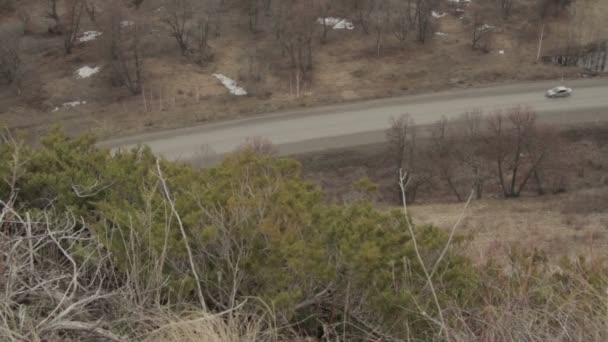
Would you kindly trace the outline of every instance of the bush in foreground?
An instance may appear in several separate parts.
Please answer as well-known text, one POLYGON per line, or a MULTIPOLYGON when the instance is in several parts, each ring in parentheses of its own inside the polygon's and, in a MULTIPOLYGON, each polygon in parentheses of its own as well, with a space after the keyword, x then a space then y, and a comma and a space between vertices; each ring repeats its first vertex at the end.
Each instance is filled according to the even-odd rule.
POLYGON ((0 186, 2 205, 0 285, 5 289, 0 300, 0 335, 11 340, 47 339, 156 340, 212 340, 222 341, 294 339, 309 336, 332 340, 504 340, 565 339, 569 336, 582 336, 586 342, 606 339, 606 264, 594 261, 564 261, 559 271, 550 270, 548 261, 535 254, 514 255, 508 271, 493 264, 475 266, 456 251, 465 245, 457 238, 447 247, 449 236, 434 226, 412 225, 403 211, 379 211, 364 199, 349 205, 330 204, 316 187, 301 178, 299 165, 291 160, 260 156, 249 149, 227 157, 219 167, 201 170, 156 159, 145 147, 113 155, 95 148, 94 140, 86 136, 75 140, 53 131, 36 150, 14 142, 0 145, 0 175, 6 182, 0 186))

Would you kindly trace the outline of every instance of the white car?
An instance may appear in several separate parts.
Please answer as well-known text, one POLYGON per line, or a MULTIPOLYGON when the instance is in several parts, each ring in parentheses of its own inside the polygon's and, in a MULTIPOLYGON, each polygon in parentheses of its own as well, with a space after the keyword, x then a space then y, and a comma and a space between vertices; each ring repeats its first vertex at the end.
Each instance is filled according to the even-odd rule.
POLYGON ((559 86, 551 89, 547 90, 546 95, 546 97, 550 98, 561 97, 567 97, 571 95, 572 93, 572 89, 564 86, 559 86))

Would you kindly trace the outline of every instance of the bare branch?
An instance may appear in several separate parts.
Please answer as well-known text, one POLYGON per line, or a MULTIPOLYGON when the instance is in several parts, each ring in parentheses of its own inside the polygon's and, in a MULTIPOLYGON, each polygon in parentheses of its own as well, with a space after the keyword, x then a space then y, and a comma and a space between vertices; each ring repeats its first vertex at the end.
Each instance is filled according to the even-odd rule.
POLYGON ((73 48, 77 40, 80 28, 82 16, 85 10, 84 0, 67 0, 66 4, 67 8, 66 21, 63 34, 64 36, 64 47, 66 54, 71 54, 73 48))
POLYGON ((197 271, 195 265, 194 260, 191 249, 189 244, 189 240, 184 228, 181 218, 175 207, 174 202, 171 197, 165 180, 163 177, 159 158, 156 163, 159 180, 160 180, 165 198, 169 204, 172 212, 177 220, 184 242, 188 255, 190 263, 191 270, 195 278, 198 291, 198 294, 201 307, 204 310, 208 310, 204 299, 203 292, 201 286, 201 282, 197 271))
POLYGON ((61 331, 70 330, 88 332, 93 333, 110 341, 122 342, 126 340, 119 336, 107 330, 98 327, 98 324, 94 324, 90 323, 74 321, 63 321, 54 323, 49 326, 45 329, 47 332, 54 331, 61 331))
POLYGON ((407 209, 406 191, 407 183, 407 174, 400 170, 399 185, 401 189, 403 207, 403 213, 405 221, 412 239, 413 244, 416 257, 422 269, 426 279, 427 285, 429 286, 433 299, 435 305, 438 311, 439 319, 441 324, 440 327, 445 336, 446 341, 451 341, 450 337, 439 300, 431 277, 425 264, 419 249, 417 240, 413 225, 410 221, 409 215, 407 209))
POLYGON ((106 185, 99 186, 99 179, 96 179, 93 185, 87 186, 83 186, 75 184, 72 185, 72 188, 78 197, 83 198, 93 197, 97 195, 103 191, 111 187, 115 182, 112 182, 106 185))

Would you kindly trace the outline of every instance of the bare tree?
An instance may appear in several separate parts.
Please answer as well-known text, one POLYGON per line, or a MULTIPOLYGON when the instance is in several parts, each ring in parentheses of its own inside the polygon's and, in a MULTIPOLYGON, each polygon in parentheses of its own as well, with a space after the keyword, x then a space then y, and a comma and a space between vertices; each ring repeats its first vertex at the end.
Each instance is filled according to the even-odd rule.
POLYGON ((170 35, 176 40, 183 56, 187 56, 190 46, 189 47, 190 33, 190 21, 193 17, 193 8, 191 0, 170 0, 166 7, 166 11, 163 17, 163 21, 168 27, 170 31, 170 35))
POLYGON ((415 19, 417 30, 417 41, 424 44, 432 33, 432 27, 431 16, 432 10, 436 5, 436 0, 416 0, 415 13, 415 19))
POLYGON ((249 30, 253 33, 254 33, 258 31, 258 27, 260 18, 260 13, 262 10, 262 1, 260 0, 247 0, 248 2, 248 14, 249 22, 248 20, 249 30))
POLYGON ((201 65, 210 61, 213 56, 209 42, 213 35, 219 36, 221 28, 221 20, 223 0, 170 0, 162 19, 169 29, 171 37, 173 37, 178 45, 182 56, 192 58, 194 62, 201 65))
POLYGON ((56 34, 60 34, 61 32, 61 23, 60 18, 57 7, 58 1, 59 0, 47 0, 47 8, 46 17, 52 20, 53 20, 54 24, 50 27, 48 28, 48 32, 51 33, 56 34))
POLYGON ((219 37, 221 28, 223 8, 223 0, 202 0, 194 10, 196 14, 196 25, 193 31, 192 37, 194 41, 193 47, 189 51, 192 55, 195 63, 202 65, 210 61, 213 57, 212 49, 209 42, 213 36, 219 37))
POLYGON ((137 9, 139 9, 142 4, 143 4, 144 0, 132 0, 130 1, 131 5, 132 5, 137 9))
POLYGON ((194 58, 195 63, 202 65, 206 63, 212 59, 212 55, 211 48, 208 43, 210 34, 210 21, 208 17, 203 17, 198 20, 194 36, 195 42, 195 48, 193 52, 194 58))
POLYGON ((511 138, 508 131, 508 124, 503 112, 494 112, 486 121, 486 123, 488 132, 485 137, 488 157, 492 160, 495 166, 495 172, 498 177, 499 183, 505 197, 509 197, 510 193, 506 183, 505 175, 505 171, 508 167, 508 158, 510 154, 511 144, 509 140, 511 138))
POLYGON ((331 28, 326 21, 332 8, 332 1, 326 0, 316 0, 316 7, 318 11, 318 16, 322 21, 322 32, 320 40, 321 44, 325 44, 327 40, 328 33, 331 28))
POLYGON ((63 34, 64 40, 64 47, 66 54, 71 54, 73 48, 77 40, 80 28, 81 23, 82 15, 85 9, 84 0, 67 0, 66 4, 67 8, 66 19, 65 21, 63 34))
POLYGON ((456 154, 462 164, 466 166, 464 173, 470 180, 469 184, 475 191, 475 195, 477 199, 481 199, 483 195, 483 189, 485 181, 489 178, 487 174, 487 163, 483 151, 485 143, 483 139, 484 135, 483 126, 483 119, 481 111, 472 111, 463 114, 458 121, 454 123, 458 130, 457 139, 455 143, 457 150, 456 154))
POLYGON ((16 12, 16 16, 20 22, 23 26, 23 29, 24 33, 30 33, 32 30, 31 25, 30 27, 32 17, 30 12, 26 9, 22 7, 20 7, 16 12))
POLYGON ((6 30, 2 30, 0 33, 0 75, 10 84, 17 82, 21 63, 19 52, 19 37, 17 33, 6 30))
POLYGON ((132 94, 137 94, 141 92, 143 79, 144 55, 141 38, 144 29, 139 21, 133 21, 133 25, 123 25, 125 18, 120 7, 113 6, 112 11, 108 17, 108 22, 106 26, 107 35, 104 35, 106 42, 107 55, 114 74, 114 79, 117 84, 126 86, 132 94))
POLYGON ((409 114, 405 114, 395 118, 391 118, 390 123, 390 127, 386 133, 387 140, 390 145, 391 155, 395 162, 395 167, 397 170, 404 169, 405 165, 410 164, 413 158, 413 151, 415 147, 415 133, 414 120, 410 118, 409 114))
POLYGON ((537 128, 536 133, 526 146, 526 152, 530 160, 536 163, 533 170, 533 180, 536 185, 536 190, 538 195, 543 195, 548 191, 552 193, 557 193, 565 190, 565 182, 562 170, 562 162, 559 157, 563 150, 563 143, 558 131, 548 126, 542 126, 537 128))
POLYGON ((280 42, 280 41, 287 26, 286 18, 289 11, 289 3, 286 1, 277 1, 273 2, 272 11, 272 27, 274 35, 276 40, 280 42))
POLYGON ((220 37, 222 28, 223 17, 224 11, 224 0, 206 0, 205 4, 205 12, 213 30, 213 35, 216 37, 220 37))
POLYGON ((260 86, 263 84, 265 74, 267 73, 269 65, 264 56, 265 50, 256 48, 246 51, 241 58, 245 63, 240 63, 242 66, 239 71, 238 76, 239 83, 243 83, 248 92, 252 94, 258 94, 264 91, 260 86))
POLYGON ((95 22, 97 18, 97 7, 95 1, 89 0, 83 0, 85 9, 89 17, 89 19, 93 22, 95 22))
POLYGON ((473 20, 472 29, 471 46, 472 50, 480 49, 486 52, 490 51, 492 39, 493 33, 495 29, 494 27, 486 23, 487 17, 485 11, 478 6, 474 6, 472 10, 473 12, 473 20))
POLYGON ((562 12, 568 8, 573 2, 573 0, 537 0, 538 6, 539 15, 542 17, 547 17, 551 12, 554 16, 558 16, 562 12))
POLYGON ((513 7, 515 1, 513 0, 498 0, 499 2, 500 8, 504 18, 507 19, 510 17, 513 7))
POLYGON ((16 7, 15 0, 0 0, 0 13, 9 13, 9 14, 13 13, 16 9, 16 7))
POLYGON ((378 0, 354 0, 353 4, 356 15, 358 25, 360 26, 365 34, 370 34, 370 20, 371 16, 375 9, 378 0))
POLYGON ((379 2, 377 7, 374 11, 371 17, 372 26, 375 36, 376 53, 377 57, 381 57, 381 50, 384 38, 390 27, 390 13, 391 9, 389 5, 388 1, 379 2))
POLYGON ((257 137, 248 137, 245 142, 245 143, 240 146, 238 150, 242 150, 246 151, 249 150, 261 156, 276 156, 278 153, 278 149, 268 138, 256 136, 257 137))
POLYGON ((407 198, 409 203, 414 203, 420 187, 428 183, 432 175, 432 170, 428 168, 428 160, 425 160, 425 153, 422 153, 417 145, 417 132, 414 121, 407 113, 399 117, 390 119, 390 128, 386 132, 386 136, 389 147, 389 153, 395 164, 396 174, 403 173, 404 177, 404 181, 408 184, 407 189, 407 198))
POLYGON ((309 7, 310 3, 305 0, 299 0, 292 3, 287 9, 284 19, 281 23, 279 43, 282 49, 283 54, 288 57, 290 67, 296 86, 295 92, 297 97, 301 96, 304 81, 310 80, 310 72, 313 66, 313 39, 315 31, 317 27, 315 16, 317 12, 315 8, 309 7))
MULTIPOLYGON (((544 163, 550 156, 552 141, 548 140, 549 135, 543 135, 536 124, 536 115, 533 111, 519 107, 507 110, 507 113, 497 112, 491 115, 487 120, 488 131, 486 138, 486 144, 489 156, 493 161, 500 186, 505 197, 519 197, 532 178, 540 175, 539 171, 544 163)), ((539 178, 537 182, 541 184, 539 178)))
POLYGON ((459 160, 457 157, 457 151, 455 143, 455 140, 450 131, 451 128, 447 119, 444 117, 433 125, 431 132, 431 137, 430 156, 433 161, 433 165, 438 171, 439 175, 447 185, 458 201, 463 201, 464 197, 460 192, 457 185, 456 180, 459 170, 459 160))
POLYGON ((404 47, 407 41, 410 32, 414 29, 413 24, 414 26, 414 13, 412 0, 408 0, 406 1, 396 1, 393 5, 391 20, 391 25, 393 33, 396 38, 399 42, 402 48, 404 47))

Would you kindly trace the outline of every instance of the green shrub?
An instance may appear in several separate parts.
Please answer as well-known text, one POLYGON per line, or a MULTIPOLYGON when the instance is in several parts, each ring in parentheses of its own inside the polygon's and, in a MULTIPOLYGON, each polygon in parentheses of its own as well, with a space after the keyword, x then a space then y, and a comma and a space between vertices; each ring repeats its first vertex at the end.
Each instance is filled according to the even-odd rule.
MULTIPOLYGON (((407 332, 430 336, 439 329, 429 318, 438 314, 423 271, 416 257, 406 220, 400 211, 380 211, 364 200, 350 205, 330 205, 316 186, 302 179, 299 164, 292 160, 260 156, 249 149, 229 156, 218 167, 200 170, 181 164, 161 161, 159 165, 169 190, 169 199, 164 192, 154 157, 148 149, 140 148, 111 155, 108 151, 98 150, 92 137, 70 139, 55 130, 43 142, 40 148, 23 150, 22 176, 18 182, 18 205, 42 209, 49 205, 71 211, 93 226, 92 231, 109 252, 123 282, 138 280, 138 287, 162 287, 163 301, 196 301, 196 287, 185 244, 191 248, 194 262, 207 305, 218 310, 229 308, 246 298, 257 297, 290 322, 307 321, 300 326, 312 333, 321 326, 319 322, 331 323, 340 317, 356 322, 370 319, 398 337, 407 332), (187 237, 183 240, 178 219, 173 213, 169 201, 173 201, 187 237)), ((470 261, 451 252, 441 262, 433 279, 442 306, 460 305, 470 300, 479 285, 470 261)), ((415 226, 415 230, 426 267, 432 268, 447 240, 445 232, 431 226, 415 226)), ((0 152, 6 156, 13 150, 5 144, 0 152)), ((3 161, 0 171, 6 174, 11 167, 3 161)))

